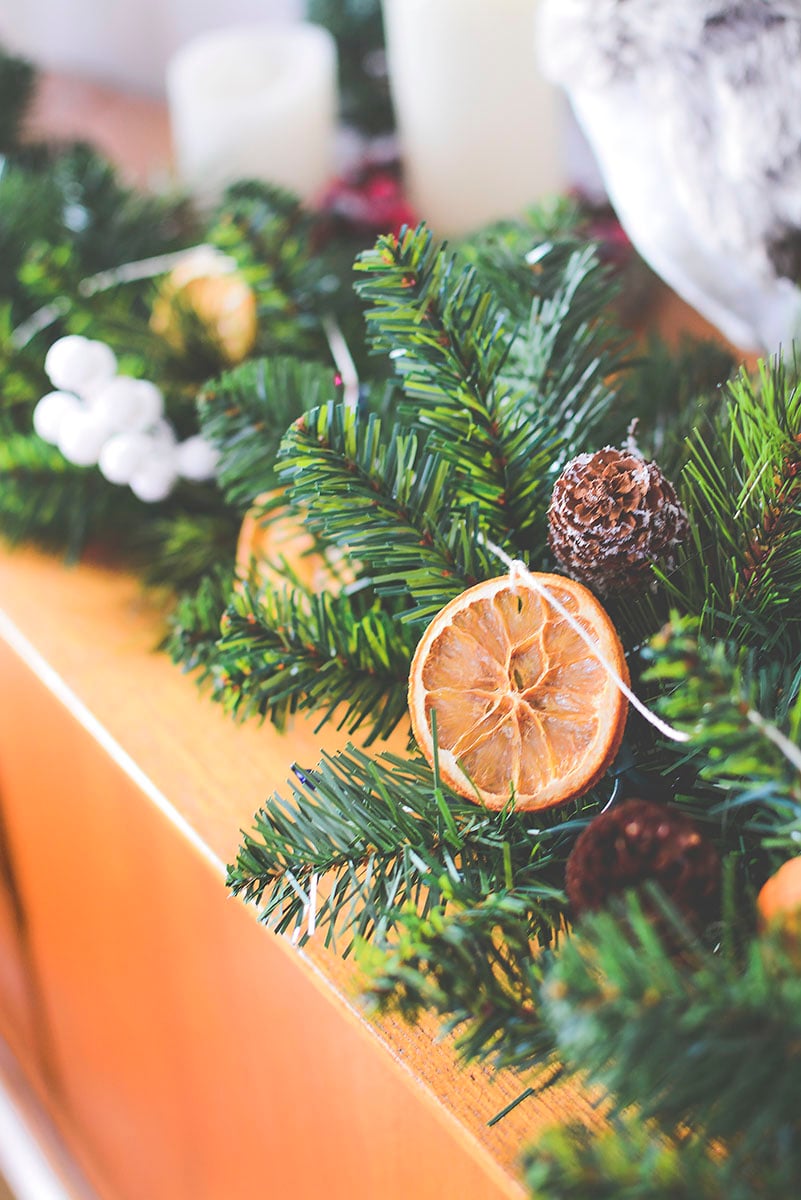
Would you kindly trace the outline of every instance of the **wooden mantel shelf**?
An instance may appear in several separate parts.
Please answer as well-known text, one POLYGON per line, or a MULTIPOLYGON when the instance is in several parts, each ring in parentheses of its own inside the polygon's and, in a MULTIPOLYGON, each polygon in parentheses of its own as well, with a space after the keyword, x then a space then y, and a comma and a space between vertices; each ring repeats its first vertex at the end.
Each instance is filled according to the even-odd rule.
POLYGON ((518 1155, 545 1125, 571 1117, 597 1122, 587 1099, 567 1088, 556 1089, 544 1100, 529 1100, 496 1127, 486 1125, 522 1088, 520 1077, 461 1067, 433 1028, 367 1020, 359 1008, 356 969, 315 944, 303 954, 259 925, 254 911, 226 893, 222 874, 260 802, 287 779, 292 761, 316 763, 323 740, 302 720, 283 738, 268 726, 234 724, 157 650, 162 616, 135 578, 96 563, 69 569, 56 559, 28 549, 0 554, 0 869, 0 1029, 80 1168, 101 1200, 229 1200, 239 1195, 291 1196, 296 1200, 511 1200, 524 1194, 517 1172, 518 1155))

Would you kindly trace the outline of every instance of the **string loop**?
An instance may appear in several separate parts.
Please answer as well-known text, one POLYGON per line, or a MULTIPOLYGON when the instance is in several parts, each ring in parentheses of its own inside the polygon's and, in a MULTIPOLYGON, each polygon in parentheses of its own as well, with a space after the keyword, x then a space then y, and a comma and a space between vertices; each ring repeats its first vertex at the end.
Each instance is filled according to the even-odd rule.
POLYGON ((500 547, 482 535, 482 540, 487 549, 507 567, 513 593, 523 581, 526 586, 535 591, 559 614, 582 640, 618 688, 641 716, 668 739, 681 743, 689 742, 690 735, 673 727, 654 714, 637 696, 612 665, 600 652, 592 637, 561 602, 556 598, 547 586, 543 585, 521 560, 513 559, 500 547))

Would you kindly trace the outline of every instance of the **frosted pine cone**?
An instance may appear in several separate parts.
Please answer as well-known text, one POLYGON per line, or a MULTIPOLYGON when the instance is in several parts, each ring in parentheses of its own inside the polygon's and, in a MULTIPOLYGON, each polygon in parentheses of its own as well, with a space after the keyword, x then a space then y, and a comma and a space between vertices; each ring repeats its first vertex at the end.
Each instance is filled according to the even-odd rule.
POLYGON ((657 562, 670 569, 676 549, 688 530, 687 520, 672 484, 665 478, 657 464, 645 461, 637 452, 606 447, 592 454, 581 454, 567 464, 555 485, 549 510, 549 543, 553 554, 568 574, 605 595, 648 580, 650 563, 657 562))

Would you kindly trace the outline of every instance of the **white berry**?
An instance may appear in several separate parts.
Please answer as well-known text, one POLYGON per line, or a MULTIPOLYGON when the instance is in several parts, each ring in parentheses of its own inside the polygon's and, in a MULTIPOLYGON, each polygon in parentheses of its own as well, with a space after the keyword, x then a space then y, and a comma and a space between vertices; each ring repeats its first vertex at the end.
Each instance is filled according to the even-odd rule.
POLYGON ((166 451, 172 452, 176 446, 177 440, 176 434, 174 428, 167 420, 162 417, 150 425, 147 429, 147 434, 155 443, 166 451))
POLYGON ((102 448, 109 435, 108 427, 92 411, 81 409, 68 415, 61 421, 57 445, 60 451, 67 460, 78 466, 89 466, 97 463, 102 448))
POLYGON ((91 397, 91 407, 116 431, 142 431, 159 419, 163 412, 164 404, 161 390, 150 381, 123 376, 117 376, 91 397))
POLYGON ((159 417, 163 409, 163 400, 161 392, 155 385, 147 381, 124 376, 119 376, 107 382, 90 396, 90 406, 108 423, 109 427, 119 432, 143 429, 159 417))
POLYGON ((152 441, 147 435, 139 433, 117 433, 108 439, 101 449, 98 462, 99 469, 106 479, 113 484, 128 484, 136 471, 144 464, 152 453, 153 447, 152 441))
POLYGON ((104 343, 76 335, 68 335, 56 341, 50 348, 45 358, 44 369, 56 389, 75 392, 81 397, 113 377, 116 371, 116 358, 112 350, 104 343))
POLYGON ((201 435, 194 435, 177 446, 177 464, 180 475, 187 479, 200 482, 214 478, 219 459, 219 451, 201 435))
POLYGON ((33 425, 36 433, 46 442, 53 444, 58 442, 59 434, 62 423, 69 415, 83 410, 81 404, 76 396, 68 392, 60 391, 53 391, 48 393, 39 400, 33 412, 33 425))
POLYGON ((169 495, 178 478, 176 455, 163 445, 154 444, 151 439, 151 454, 134 472, 129 481, 131 489, 140 500, 150 503, 162 501, 169 495))

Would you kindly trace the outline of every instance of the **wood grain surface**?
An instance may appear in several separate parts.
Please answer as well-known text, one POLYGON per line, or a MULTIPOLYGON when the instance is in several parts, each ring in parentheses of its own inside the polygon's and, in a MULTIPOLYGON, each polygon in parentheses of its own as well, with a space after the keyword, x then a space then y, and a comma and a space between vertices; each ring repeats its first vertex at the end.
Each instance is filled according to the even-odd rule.
POLYGON ((2 1002, 3 1032, 29 1064, 87 1175, 110 1197, 227 1200, 226 1188, 258 1179, 265 1142, 278 1135, 282 1152, 273 1147, 275 1177, 293 1181, 294 1195, 312 1197, 321 1183, 319 1155, 299 1155, 301 1136, 326 1137, 325 1178, 330 1196, 510 1197, 522 1194, 515 1182, 517 1156, 543 1126, 572 1116, 595 1124, 599 1119, 584 1094, 565 1086, 526 1102, 496 1127, 486 1123, 526 1085, 518 1076, 462 1067, 432 1026, 369 1021, 358 1006, 359 980, 355 968, 314 943, 302 954, 258 925, 252 911, 226 895, 221 871, 263 797, 284 785, 292 761, 315 762, 322 743, 332 750, 340 739, 316 734, 301 720, 286 737, 267 726, 235 725, 157 650, 162 616, 134 578, 96 563, 69 569, 56 559, 25 549, 0 556, 0 664, 4 684, 0 701, 0 788, 46 1028, 44 1053, 24 1003, 2 1002), (148 1152, 134 1154, 134 1129, 148 1152))

